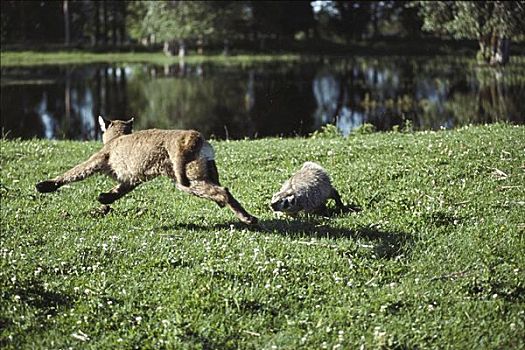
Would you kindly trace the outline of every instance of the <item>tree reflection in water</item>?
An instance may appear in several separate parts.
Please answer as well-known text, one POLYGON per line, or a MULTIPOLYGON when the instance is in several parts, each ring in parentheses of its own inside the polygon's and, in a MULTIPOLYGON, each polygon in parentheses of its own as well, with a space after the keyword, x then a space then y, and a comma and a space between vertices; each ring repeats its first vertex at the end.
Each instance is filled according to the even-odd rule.
POLYGON ((126 66, 106 65, 61 66, 22 68, 3 68, 1 90, 2 131, 9 137, 67 139, 95 139, 100 136, 95 122, 98 115, 116 118, 136 117, 136 128, 193 128, 216 138, 239 138, 284 135, 306 135, 328 123, 335 123, 345 135, 365 123, 373 124, 377 130, 390 130, 396 126, 410 125, 417 129, 431 129, 450 128, 467 124, 506 121, 523 124, 525 111, 521 101, 525 95, 525 71, 523 63, 516 63, 502 70, 479 67, 467 59, 450 57, 446 58, 367 57, 359 58, 311 60, 299 63, 279 63, 236 66, 205 64, 192 65, 182 62, 171 66, 139 65, 126 66))

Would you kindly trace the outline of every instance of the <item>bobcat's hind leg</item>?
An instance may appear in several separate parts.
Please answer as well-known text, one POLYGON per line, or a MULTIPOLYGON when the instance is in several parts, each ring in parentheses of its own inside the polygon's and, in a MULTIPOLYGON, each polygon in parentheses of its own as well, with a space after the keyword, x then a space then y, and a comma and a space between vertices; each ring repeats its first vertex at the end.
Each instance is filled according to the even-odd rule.
POLYGON ((109 192, 101 193, 100 193, 98 197, 98 201, 103 204, 110 204, 122 197, 134 189, 137 185, 133 185, 124 183, 120 183, 120 184, 111 189, 109 192))
POLYGON ((186 167, 188 164, 196 159, 203 145, 204 141, 203 137, 198 131, 191 130, 184 133, 184 136, 174 145, 172 145, 167 149, 169 157, 173 164, 173 171, 178 184, 184 187, 190 187, 190 181, 186 173, 186 167))
POLYGON ((189 188, 187 187, 178 186, 178 188, 185 192, 192 194, 199 197, 211 200, 222 206, 228 206, 241 221, 252 226, 257 223, 258 219, 247 212, 237 200, 232 195, 227 188, 221 187, 210 182, 206 181, 194 181, 189 188))
POLYGON ((207 163, 207 174, 209 181, 216 185, 220 186, 218 170, 216 164, 214 160, 208 160, 207 163))
POLYGON ((186 164, 189 162, 181 156, 180 158, 174 161, 173 168, 175 176, 177 183, 181 185, 181 186, 188 187, 190 186, 190 181, 187 176, 186 171, 186 164))
POLYGON ((66 184, 82 180, 102 169, 106 165, 107 156, 100 154, 95 154, 86 161, 72 168, 62 175, 50 180, 43 181, 36 184, 37 191, 42 193, 53 192, 62 186, 66 184))

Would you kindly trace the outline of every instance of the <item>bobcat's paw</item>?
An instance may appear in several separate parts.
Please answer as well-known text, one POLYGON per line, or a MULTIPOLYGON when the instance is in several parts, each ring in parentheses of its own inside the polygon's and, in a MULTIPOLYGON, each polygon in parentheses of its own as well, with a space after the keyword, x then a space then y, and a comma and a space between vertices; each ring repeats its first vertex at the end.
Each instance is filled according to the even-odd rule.
POLYGON ((47 193, 56 191, 60 186, 59 185, 57 182, 51 180, 47 180, 45 181, 44 181, 37 183, 35 187, 36 187, 37 191, 41 193, 47 193))
POLYGON ((241 221, 248 225, 256 225, 258 223, 258 219, 255 217, 250 215, 246 215, 241 218, 241 221))
POLYGON ((112 193, 100 193, 97 199, 101 204, 103 204, 107 205, 113 203, 116 199, 114 194, 112 193))

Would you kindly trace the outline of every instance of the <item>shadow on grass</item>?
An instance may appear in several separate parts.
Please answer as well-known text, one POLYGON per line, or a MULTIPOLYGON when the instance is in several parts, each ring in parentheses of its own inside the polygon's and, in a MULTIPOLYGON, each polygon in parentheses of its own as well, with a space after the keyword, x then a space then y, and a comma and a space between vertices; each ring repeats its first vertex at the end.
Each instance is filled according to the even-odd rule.
MULTIPOLYGON (((57 315, 61 310, 70 309, 74 303, 74 299, 72 296, 59 292, 46 289, 40 281, 30 280, 23 284, 17 283, 17 285, 6 289, 0 301, 4 303, 11 304, 15 299, 17 307, 24 309, 34 309, 34 314, 39 321, 34 322, 30 327, 23 329, 23 332, 16 326, 16 322, 8 316, 0 316, 0 329, 7 329, 12 332, 15 339, 15 347, 18 336, 22 333, 28 334, 33 331, 44 332, 53 325, 49 322, 43 322, 50 317, 57 315)), ((8 344, 7 339, 0 337, 0 349, 8 344)))
POLYGON ((322 221, 315 218, 310 217, 306 219, 282 220, 277 219, 261 220, 257 226, 247 226, 239 222, 233 222, 211 226, 207 226, 193 223, 189 224, 178 224, 171 226, 162 226, 163 231, 176 230, 187 230, 203 232, 209 232, 210 229, 217 230, 247 230, 255 233, 270 234, 277 234, 295 239, 314 238, 323 238, 332 240, 345 239, 352 239, 360 241, 360 245, 370 246, 377 257, 385 259, 392 259, 404 255, 408 253, 413 242, 412 238, 408 233, 400 232, 384 231, 370 226, 351 229, 330 226, 322 221))
POLYGON ((20 285, 6 291, 6 298, 19 298, 20 302, 29 306, 37 309, 44 315, 53 315, 57 314, 60 308, 67 308, 71 307, 73 303, 73 299, 71 296, 58 292, 48 290, 38 281, 31 280, 26 285, 20 286, 20 285))
POLYGON ((373 227, 360 227, 353 229, 334 227, 326 224, 321 221, 311 218, 307 220, 302 220, 286 221, 274 219, 261 221, 260 225, 261 229, 255 231, 275 233, 293 238, 309 237, 310 238, 323 238, 335 240, 344 238, 358 240, 362 243, 367 240, 373 248, 375 255, 380 258, 391 259, 407 253, 412 239, 407 233, 397 232, 383 231, 373 227))

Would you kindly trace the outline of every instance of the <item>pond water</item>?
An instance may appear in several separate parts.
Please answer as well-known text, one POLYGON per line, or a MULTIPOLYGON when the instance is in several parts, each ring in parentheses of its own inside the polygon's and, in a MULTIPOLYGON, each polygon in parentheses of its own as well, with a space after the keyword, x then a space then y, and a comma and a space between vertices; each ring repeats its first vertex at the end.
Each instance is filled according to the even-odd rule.
POLYGON ((409 127, 415 130, 452 128, 464 125, 500 121, 523 124, 525 115, 525 64, 515 64, 510 68, 496 71, 478 67, 472 61, 455 57, 348 57, 344 58, 316 58, 293 63, 278 62, 252 65, 180 64, 162 66, 147 64, 122 65, 102 64, 2 68, 1 89, 1 127, 4 137, 64 139, 86 140, 100 138, 96 119, 99 114, 113 120, 135 117, 135 129, 156 128, 198 129, 208 137, 236 139, 275 136, 307 135, 328 123, 335 124, 346 135, 365 123, 373 124, 378 131, 409 127))

